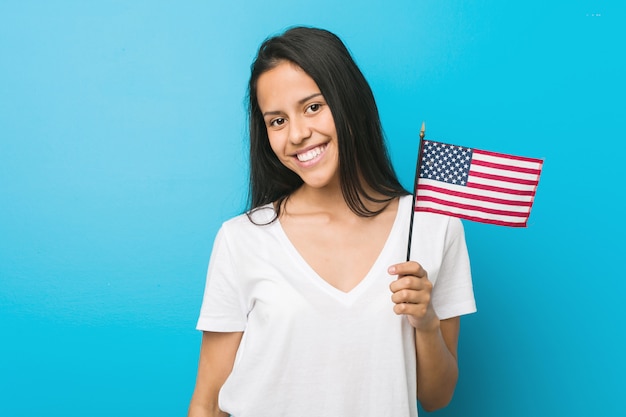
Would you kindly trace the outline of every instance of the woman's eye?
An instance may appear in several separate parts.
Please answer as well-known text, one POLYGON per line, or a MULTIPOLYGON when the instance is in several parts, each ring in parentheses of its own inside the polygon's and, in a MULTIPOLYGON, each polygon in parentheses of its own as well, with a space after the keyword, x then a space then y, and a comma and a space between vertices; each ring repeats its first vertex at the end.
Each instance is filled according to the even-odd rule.
POLYGON ((319 111, 319 110, 321 107, 321 105, 317 103, 308 105, 307 112, 311 113, 312 111, 313 113, 319 111))
POLYGON ((278 118, 270 121, 270 126, 276 127, 280 126, 285 123, 285 119, 283 118, 278 118))

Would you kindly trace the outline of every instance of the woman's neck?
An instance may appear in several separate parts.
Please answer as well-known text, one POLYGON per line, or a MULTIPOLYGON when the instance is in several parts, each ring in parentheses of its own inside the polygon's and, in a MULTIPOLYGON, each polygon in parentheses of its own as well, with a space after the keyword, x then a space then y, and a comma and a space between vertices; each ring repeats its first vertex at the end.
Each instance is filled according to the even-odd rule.
MULTIPOLYGON (((304 184, 290 195, 283 204, 283 212, 287 214, 295 214, 318 213, 324 212, 333 214, 337 216, 358 216, 351 208, 345 200, 343 193, 339 184, 322 188, 316 188, 310 187, 304 184)), ((371 201, 364 196, 360 196, 367 208, 373 211, 377 211, 385 207, 388 203, 378 203, 371 201)), ((370 191, 370 197, 386 200, 385 196, 370 191)))

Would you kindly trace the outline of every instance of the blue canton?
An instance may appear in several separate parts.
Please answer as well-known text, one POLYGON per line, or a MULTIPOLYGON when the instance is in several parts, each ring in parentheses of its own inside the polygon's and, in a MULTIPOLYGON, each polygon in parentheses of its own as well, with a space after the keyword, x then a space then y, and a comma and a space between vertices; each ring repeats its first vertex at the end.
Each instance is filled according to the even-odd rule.
POLYGON ((420 178, 431 179, 457 185, 466 185, 472 158, 472 149, 438 142, 428 141, 424 141, 420 169, 420 178))

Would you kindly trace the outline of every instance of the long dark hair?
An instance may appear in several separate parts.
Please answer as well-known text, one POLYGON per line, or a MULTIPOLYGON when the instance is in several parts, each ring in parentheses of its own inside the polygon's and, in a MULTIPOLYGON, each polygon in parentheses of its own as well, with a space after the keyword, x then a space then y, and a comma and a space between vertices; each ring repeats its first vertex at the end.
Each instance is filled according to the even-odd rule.
POLYGON ((326 101, 333 116, 338 140, 340 184, 344 199, 353 212, 360 216, 371 217, 383 211, 384 207, 374 211, 370 210, 365 200, 378 203, 390 202, 393 198, 409 193, 400 185, 390 161, 383 134, 378 111, 371 88, 343 43, 337 36, 326 30, 304 27, 296 27, 288 30, 281 35, 269 38, 263 42, 252 65, 248 89, 250 144, 250 173, 248 213, 259 207, 276 201, 276 216, 280 214, 281 205, 289 195, 302 185, 303 181, 300 177, 281 163, 270 147, 266 126, 257 99, 257 81, 262 74, 287 60, 301 68, 315 81, 326 101), (384 198, 376 198, 367 192, 367 188, 384 198))

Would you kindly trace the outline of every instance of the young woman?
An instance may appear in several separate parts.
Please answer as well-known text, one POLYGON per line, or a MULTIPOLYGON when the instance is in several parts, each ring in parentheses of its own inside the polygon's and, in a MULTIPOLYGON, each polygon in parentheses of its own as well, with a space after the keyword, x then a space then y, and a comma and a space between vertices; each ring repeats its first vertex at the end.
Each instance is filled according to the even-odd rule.
POLYGON ((211 416, 327 416, 417 416, 416 396, 427 411, 441 408, 450 402, 457 380, 457 345, 460 315, 475 311, 469 264, 461 221, 436 214, 415 213, 412 253, 415 260, 405 262, 412 199, 398 181, 389 160, 372 91, 340 39, 325 30, 298 27, 264 41, 253 64, 249 86, 250 156, 250 206, 248 212, 224 223, 215 240, 198 327, 203 333, 197 380, 189 411, 190 417, 211 416))

